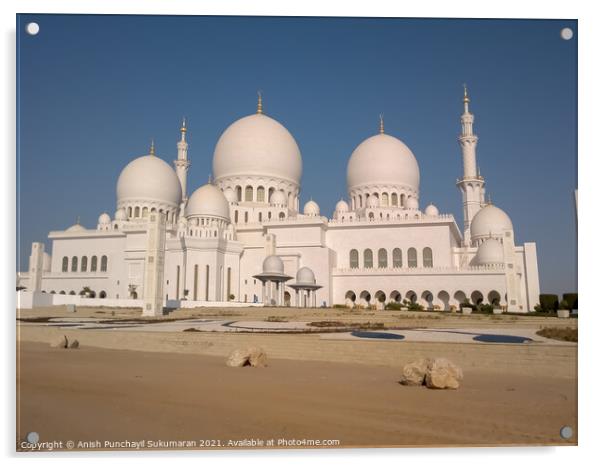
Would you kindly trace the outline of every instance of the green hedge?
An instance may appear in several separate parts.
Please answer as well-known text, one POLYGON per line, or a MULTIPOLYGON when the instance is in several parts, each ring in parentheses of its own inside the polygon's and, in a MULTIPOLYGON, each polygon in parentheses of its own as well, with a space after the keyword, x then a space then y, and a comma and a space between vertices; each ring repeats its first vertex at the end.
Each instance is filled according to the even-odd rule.
POLYGON ((539 299, 540 297, 540 304, 542 312, 555 312, 559 309, 559 304, 558 295, 554 294, 540 294, 539 299))
POLYGON ((566 301, 568 305, 568 309, 578 309, 578 294, 576 293, 564 293, 562 296, 562 300, 566 301))

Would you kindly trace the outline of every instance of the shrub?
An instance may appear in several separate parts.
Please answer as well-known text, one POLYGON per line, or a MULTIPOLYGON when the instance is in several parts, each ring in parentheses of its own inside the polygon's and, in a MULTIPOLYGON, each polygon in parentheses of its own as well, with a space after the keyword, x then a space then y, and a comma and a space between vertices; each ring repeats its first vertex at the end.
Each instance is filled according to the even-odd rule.
POLYGON ((470 308, 473 310, 477 309, 475 308, 477 307, 470 303, 468 299, 466 299, 461 303, 460 308, 470 308))
POLYGON ((424 307, 418 303, 405 299, 403 302, 403 307, 404 307, 409 311, 420 311, 424 310, 424 307))
POLYGON ((562 310, 570 310, 569 305, 567 301, 563 299, 560 303, 559 305, 559 309, 562 310))
POLYGON ((402 304, 394 301, 390 301, 390 302, 386 304, 385 309, 388 310, 401 310, 402 304))
POLYGON ((559 306, 558 296, 554 294, 540 294, 540 303, 542 311, 551 313, 557 311, 559 306))
POLYGON ((347 305, 341 304, 334 304, 332 307, 335 309, 347 309, 348 307, 347 305))
POLYGON ((572 310, 574 309, 578 309, 578 294, 576 293, 564 293, 562 296, 562 300, 567 302, 568 306, 567 310, 568 309, 572 310))
POLYGON ((571 328, 545 327, 535 332, 539 335, 548 338, 563 341, 578 342, 578 330, 575 328, 571 328))
POLYGON ((493 313, 493 306, 490 304, 481 304, 477 306, 477 310, 480 312, 487 313, 493 313))

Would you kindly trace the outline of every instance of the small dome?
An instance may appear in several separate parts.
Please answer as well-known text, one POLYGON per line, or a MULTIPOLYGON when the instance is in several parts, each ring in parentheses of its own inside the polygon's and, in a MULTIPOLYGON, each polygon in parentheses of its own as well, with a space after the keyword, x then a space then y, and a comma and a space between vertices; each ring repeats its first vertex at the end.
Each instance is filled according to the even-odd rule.
POLYGON ((125 210, 124 208, 121 208, 117 209, 114 215, 114 217, 116 221, 123 221, 127 219, 127 215, 125 210))
POLYGON ((373 195, 370 195, 367 201, 367 207, 374 208, 379 207, 379 201, 377 197, 373 195))
POLYGON ((111 219, 108 213, 105 212, 100 215, 98 219, 98 224, 102 225, 106 225, 111 223, 111 219))
POLYGON ((354 151, 349 160, 347 168, 347 184, 349 190, 365 186, 382 185, 403 187, 418 192, 420 176, 418 163, 413 153, 401 140, 386 134, 378 134, 363 141, 354 151))
POLYGON ((426 207, 425 212, 424 210, 425 215, 432 217, 436 217, 439 215, 439 211, 437 207, 431 203, 426 207))
POLYGON ((284 266, 283 262, 281 258, 275 255, 270 255, 264 259, 263 264, 263 268, 262 266, 263 273, 272 274, 284 274, 284 266))
POLYGON ((285 193, 281 190, 276 190, 272 195, 270 199, 270 203, 275 205, 282 206, 286 205, 287 201, 285 193))
POLYGON ((78 223, 75 224, 66 229, 66 231, 73 232, 86 231, 86 228, 81 225, 78 223))
POLYGON ((407 209, 416 210, 419 208, 419 204, 417 199, 413 197, 411 197, 407 199, 406 203, 406 207, 407 209))
POLYGON ((513 226, 509 216, 501 209, 492 204, 488 204, 479 210, 472 220, 470 228, 471 240, 477 240, 490 237, 501 238, 504 230, 512 230, 513 226))
POLYGON ((218 217, 230 221, 230 214, 228 201, 220 189, 212 184, 206 184, 197 189, 190 197, 186 206, 186 217, 218 217))
POLYGON ((311 200, 304 205, 304 207, 303 211, 304 215, 313 216, 319 216, 320 214, 320 210, 319 206, 315 201, 311 200))
POLYGON ((227 187, 223 192, 224 195, 226 199, 229 203, 233 203, 237 202, 237 198, 236 194, 232 188, 231 187, 227 187))
POLYGON ((503 247, 499 240, 492 238, 487 238, 479 247, 473 261, 474 265, 496 265, 504 263, 504 258, 503 247))
POLYGON ((314 285, 316 281, 314 272, 308 267, 302 267, 297 271, 296 278, 296 283, 299 284, 305 284, 305 285, 309 284, 314 285))
POLYGON ((129 201, 133 202, 144 201, 156 201, 169 204, 174 207, 178 207, 181 201, 182 189, 179 180, 174 170, 165 161, 158 157, 153 155, 146 155, 135 159, 128 164, 122 171, 117 182, 117 198, 118 204, 129 201))
POLYGON ((302 167, 301 153, 295 140, 288 130, 277 121, 263 114, 258 113, 241 118, 230 125, 221 136, 216 145, 213 158, 213 170, 216 180, 224 177, 237 176, 261 176, 274 177, 292 182, 298 185, 301 179, 302 167))
POLYGON ((338 201, 335 207, 335 211, 339 213, 345 213, 349 211, 349 206, 347 202, 342 199, 339 201, 338 201))

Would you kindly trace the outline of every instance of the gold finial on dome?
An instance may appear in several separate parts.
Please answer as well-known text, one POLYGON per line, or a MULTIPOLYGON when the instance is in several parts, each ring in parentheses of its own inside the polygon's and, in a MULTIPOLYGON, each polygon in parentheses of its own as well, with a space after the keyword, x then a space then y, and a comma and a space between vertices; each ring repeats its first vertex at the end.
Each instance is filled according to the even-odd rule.
POLYGON ((379 132, 380 134, 384 134, 384 118, 383 114, 381 114, 379 115, 380 121, 380 125, 379 132))
POLYGON ((154 156, 155 154, 155 148, 154 139, 151 139, 151 143, 150 150, 149 154, 154 156))
POLYGON ((469 97, 468 96, 467 86, 465 82, 463 85, 464 89, 464 95, 463 102, 465 103, 469 103, 470 101, 469 97))
POLYGON ((257 114, 263 114, 262 99, 262 93, 263 92, 259 91, 257 93, 258 98, 257 107, 257 114))

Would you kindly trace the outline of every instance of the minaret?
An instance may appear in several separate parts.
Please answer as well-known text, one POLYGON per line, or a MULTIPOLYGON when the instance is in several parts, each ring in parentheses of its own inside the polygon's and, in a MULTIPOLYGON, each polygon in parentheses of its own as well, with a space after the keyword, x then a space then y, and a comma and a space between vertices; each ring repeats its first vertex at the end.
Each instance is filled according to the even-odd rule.
POLYGON ((478 138, 473 131, 474 115, 470 113, 469 108, 470 99, 469 99, 466 85, 464 85, 464 96, 463 101, 464 107, 464 111, 461 118, 462 131, 458 138, 459 143, 462 151, 463 163, 463 177, 457 181, 457 186, 462 191, 463 205, 464 227, 464 245, 469 247, 471 243, 470 232, 470 225, 472 220, 476 214, 484 204, 485 184, 484 179, 480 174, 476 160, 476 149, 478 138))
POLYGON ((186 141, 186 134, 187 130, 185 117, 182 121, 182 125, 180 129, 181 134, 181 138, 177 145, 178 153, 177 160, 174 160, 175 170, 180 182, 182 190, 182 200, 184 203, 187 199, 187 172, 190 165, 187 156, 188 144, 186 141))

